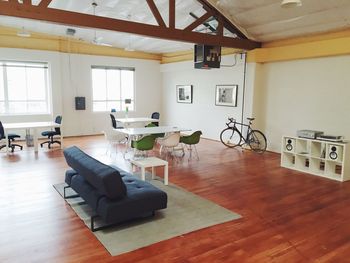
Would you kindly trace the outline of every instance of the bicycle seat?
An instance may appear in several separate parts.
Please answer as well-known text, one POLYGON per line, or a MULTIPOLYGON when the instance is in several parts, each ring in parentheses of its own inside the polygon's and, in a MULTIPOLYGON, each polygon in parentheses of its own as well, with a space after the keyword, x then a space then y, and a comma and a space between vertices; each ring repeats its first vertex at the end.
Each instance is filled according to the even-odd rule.
POLYGON ((251 121, 255 120, 255 118, 247 118, 247 120, 251 121))
POLYGON ((234 122, 237 121, 233 118, 229 118, 227 119, 231 122, 234 122))

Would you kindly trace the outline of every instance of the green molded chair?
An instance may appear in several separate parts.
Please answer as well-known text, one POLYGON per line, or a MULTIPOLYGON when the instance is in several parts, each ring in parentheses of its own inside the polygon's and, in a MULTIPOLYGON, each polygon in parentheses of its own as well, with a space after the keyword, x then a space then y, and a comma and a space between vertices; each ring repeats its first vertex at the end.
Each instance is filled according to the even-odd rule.
POLYGON ((131 147, 135 149, 144 153, 146 153, 145 156, 147 156, 147 151, 152 150, 154 146, 155 141, 155 137, 152 135, 147 135, 149 136, 145 136, 138 140, 137 141, 133 140, 131 143, 131 147))
POLYGON ((200 140, 200 135, 201 137, 202 133, 201 131, 197 131, 187 136, 181 136, 180 139, 180 143, 182 143, 186 145, 188 150, 189 150, 190 155, 189 158, 190 160, 192 157, 192 151, 194 147, 195 151, 195 152, 197 156, 197 160, 199 160, 199 156, 196 148, 196 144, 198 144, 200 140))

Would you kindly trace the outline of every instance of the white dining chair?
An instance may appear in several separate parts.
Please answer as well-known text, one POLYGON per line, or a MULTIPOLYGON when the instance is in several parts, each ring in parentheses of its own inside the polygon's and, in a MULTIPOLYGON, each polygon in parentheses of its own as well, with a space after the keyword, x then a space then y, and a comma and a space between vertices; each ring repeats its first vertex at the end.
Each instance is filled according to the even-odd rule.
MULTIPOLYGON (((106 149, 106 154, 109 152, 110 157, 111 155, 113 147, 121 144, 125 144, 127 142, 127 138, 124 133, 118 131, 118 130, 110 128, 108 128, 103 131, 105 138, 108 143, 108 145, 106 149)), ((118 153, 118 151, 117 146, 116 148, 116 153, 118 153)))
POLYGON ((164 149, 166 154, 170 154, 173 156, 174 156, 175 148, 177 148, 179 144, 180 140, 180 133, 178 132, 174 133, 172 133, 162 138, 157 138, 157 142, 160 146, 160 154, 162 154, 162 152, 164 149))

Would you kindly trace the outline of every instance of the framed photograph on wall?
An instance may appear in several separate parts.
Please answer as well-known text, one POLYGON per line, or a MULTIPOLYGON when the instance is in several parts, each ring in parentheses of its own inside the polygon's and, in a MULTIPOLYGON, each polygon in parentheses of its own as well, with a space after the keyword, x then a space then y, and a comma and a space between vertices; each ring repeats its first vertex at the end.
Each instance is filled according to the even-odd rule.
POLYGON ((215 105, 220 106, 226 106, 237 107, 237 95, 238 85, 217 85, 216 88, 216 94, 215 105))
POLYGON ((178 85, 176 86, 177 102, 180 103, 192 103, 193 88, 192 85, 178 85))

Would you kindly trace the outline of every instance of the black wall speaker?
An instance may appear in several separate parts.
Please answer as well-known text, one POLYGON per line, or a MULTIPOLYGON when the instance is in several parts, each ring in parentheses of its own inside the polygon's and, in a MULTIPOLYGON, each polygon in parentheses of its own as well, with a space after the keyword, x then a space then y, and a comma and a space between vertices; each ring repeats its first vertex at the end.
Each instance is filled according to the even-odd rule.
POLYGON ((286 138, 285 141, 285 150, 291 152, 293 152, 295 147, 295 139, 291 138, 286 138))
POLYGON ((341 147, 337 145, 329 145, 329 158, 332 160, 337 161, 341 161, 342 151, 342 147, 341 147))
POLYGON ((85 97, 75 97, 75 109, 78 110, 84 110, 86 109, 85 102, 85 97))

